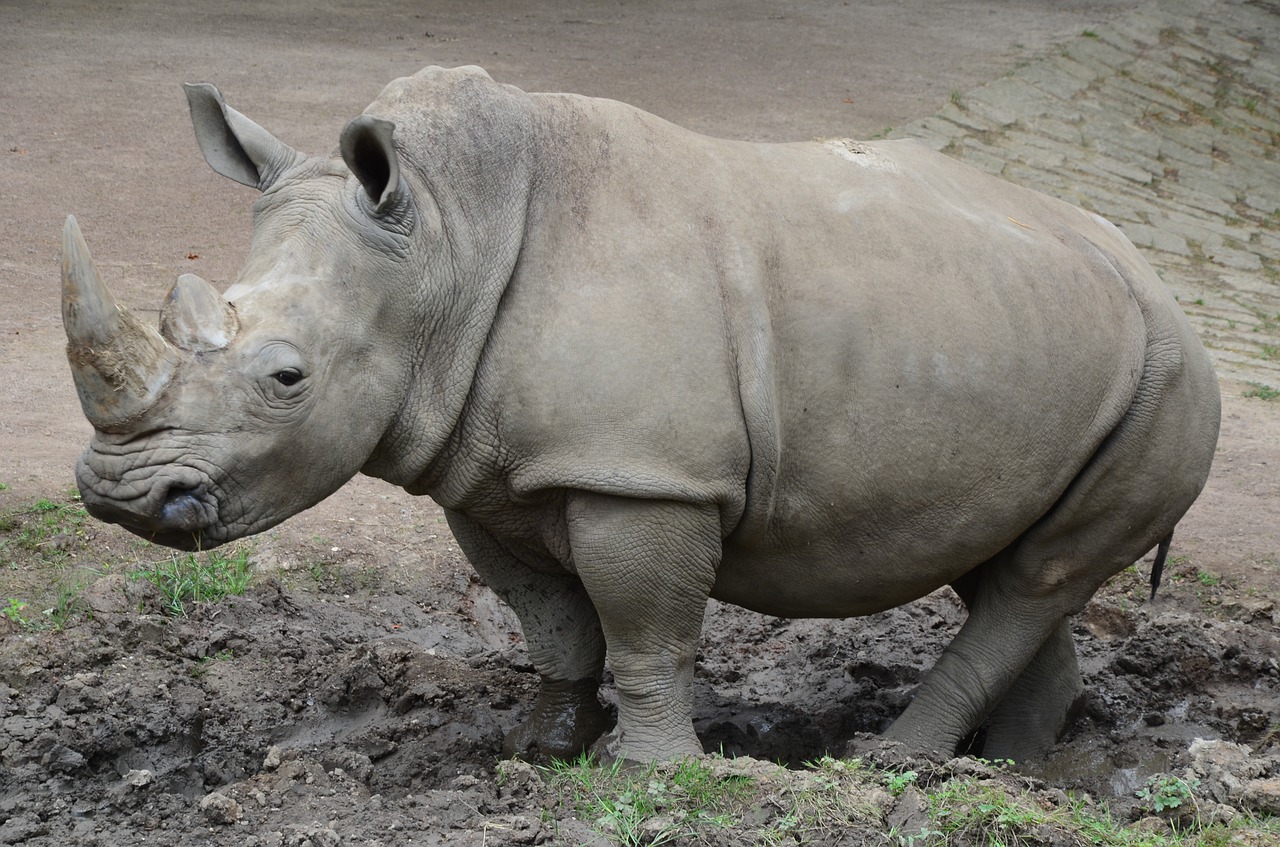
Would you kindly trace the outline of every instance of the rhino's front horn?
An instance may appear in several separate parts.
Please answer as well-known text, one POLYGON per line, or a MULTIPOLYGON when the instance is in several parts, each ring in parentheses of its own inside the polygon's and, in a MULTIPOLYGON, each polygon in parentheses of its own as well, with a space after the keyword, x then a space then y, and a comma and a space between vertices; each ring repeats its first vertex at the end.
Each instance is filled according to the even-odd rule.
POLYGON ((68 340, 67 354, 84 414, 97 429, 107 431, 125 429, 154 405, 170 381, 179 361, 179 352, 153 329, 118 304, 100 278, 74 217, 69 216, 64 229, 62 265, 62 306, 64 325, 68 340))
POLYGON ((239 323, 233 306, 218 293, 208 282, 193 274, 182 274, 169 293, 160 315, 160 331, 163 337, 180 348, 193 352, 205 352, 224 348, 231 342, 239 328, 239 323))

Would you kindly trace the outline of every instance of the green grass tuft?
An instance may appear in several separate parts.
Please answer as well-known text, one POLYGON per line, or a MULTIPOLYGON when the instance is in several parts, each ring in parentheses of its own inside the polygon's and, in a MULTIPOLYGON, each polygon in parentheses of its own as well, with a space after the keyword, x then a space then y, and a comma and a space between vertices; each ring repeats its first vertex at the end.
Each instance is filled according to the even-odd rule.
POLYGON ((248 546, 234 548, 227 553, 216 551, 203 553, 173 554, 144 569, 132 572, 131 576, 147 580, 159 589, 164 598, 167 612, 176 617, 186 617, 192 605, 216 602, 228 596, 244 594, 253 576, 249 560, 252 550, 248 546))

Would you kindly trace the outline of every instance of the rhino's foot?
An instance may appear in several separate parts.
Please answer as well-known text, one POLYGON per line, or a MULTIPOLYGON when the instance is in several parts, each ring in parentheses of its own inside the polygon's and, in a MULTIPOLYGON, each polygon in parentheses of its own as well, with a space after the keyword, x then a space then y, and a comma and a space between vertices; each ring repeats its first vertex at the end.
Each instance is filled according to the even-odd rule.
POLYGON ((553 759, 568 759, 578 756, 611 727, 612 721, 597 699, 598 680, 592 678, 569 682, 552 680, 544 677, 533 715, 506 735, 503 746, 503 756, 537 762, 553 759))
POLYGON ((601 764, 619 767, 624 770, 639 769, 647 767, 655 762, 676 762, 693 758, 704 758, 707 753, 697 741, 691 744, 667 745, 656 744, 642 745, 628 742, 625 734, 616 725, 612 730, 601 736, 590 748, 591 756, 601 764))
POLYGON ((900 741, 888 737, 865 733, 857 733, 847 744, 842 754, 842 758, 858 758, 885 770, 904 771, 914 769, 919 770, 938 765, 948 760, 950 757, 918 749, 900 741))

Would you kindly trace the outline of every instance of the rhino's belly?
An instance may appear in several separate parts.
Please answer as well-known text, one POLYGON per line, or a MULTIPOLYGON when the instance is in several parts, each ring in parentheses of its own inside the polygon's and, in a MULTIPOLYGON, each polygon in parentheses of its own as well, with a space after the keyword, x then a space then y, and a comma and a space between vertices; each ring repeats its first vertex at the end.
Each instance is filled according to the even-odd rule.
POLYGON ((1010 527, 983 535, 956 539, 954 531, 926 530, 899 539, 891 536, 875 541, 855 529, 747 547, 727 543, 712 594, 717 599, 767 614, 783 617, 844 617, 871 614, 907 603, 949 583, 996 554, 1022 532, 1010 527))
POLYGON ((735 532, 726 539, 713 597, 775 616, 838 617, 875 613, 911 601, 949 583, 1008 548, 1051 509, 1092 456, 1119 414, 1115 410, 1082 420, 1031 413, 1014 426, 1009 414, 999 429, 988 415, 966 425, 945 417, 915 423, 915 432, 903 422, 883 443, 851 421, 846 427, 828 419, 821 432, 809 430, 807 443, 818 449, 783 451, 773 491, 752 500, 735 532), (1048 431, 1060 436, 1054 440, 1036 434, 1048 431))

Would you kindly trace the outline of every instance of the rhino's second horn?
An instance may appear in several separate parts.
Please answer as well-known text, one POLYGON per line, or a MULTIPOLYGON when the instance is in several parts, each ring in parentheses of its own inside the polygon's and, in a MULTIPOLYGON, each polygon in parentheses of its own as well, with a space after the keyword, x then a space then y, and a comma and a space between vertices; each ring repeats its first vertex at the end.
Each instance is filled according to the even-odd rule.
POLYGON ((231 342, 240 326, 233 305, 225 300, 212 285, 194 274, 182 274, 168 294, 160 315, 160 332, 165 339, 178 347, 191 352, 205 352, 224 348, 231 342))
POLYGON ((153 329, 117 303, 99 275, 74 217, 69 216, 64 229, 62 265, 62 306, 64 326, 68 339, 67 355, 84 413, 94 427, 105 432, 124 428, 154 405, 170 381, 179 361, 179 352, 153 329))

